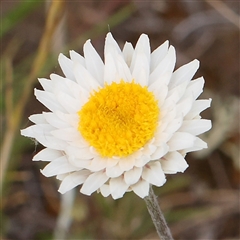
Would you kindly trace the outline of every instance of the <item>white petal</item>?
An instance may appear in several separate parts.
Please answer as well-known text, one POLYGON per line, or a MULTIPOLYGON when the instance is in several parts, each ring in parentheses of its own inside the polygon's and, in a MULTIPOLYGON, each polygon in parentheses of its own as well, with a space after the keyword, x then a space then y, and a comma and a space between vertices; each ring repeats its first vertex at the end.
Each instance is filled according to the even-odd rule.
POLYGON ((70 156, 75 156, 76 158, 85 159, 91 159, 96 156, 94 154, 93 151, 92 153, 90 147, 83 147, 85 146, 81 147, 82 146, 77 147, 71 146, 67 146, 66 149, 67 154, 70 156))
POLYGON ((104 159, 100 157, 94 157, 92 161, 91 159, 89 166, 88 165, 88 169, 94 172, 97 171, 101 170, 105 168, 106 168, 108 161, 107 157, 106 159, 104 159))
POLYGON ((199 67, 199 61, 195 59, 189 63, 184 65, 176 70, 173 74, 171 80, 169 84, 169 88, 171 89, 176 86, 186 81, 187 82, 189 82, 192 78, 196 72, 199 67))
POLYGON ((118 74, 117 69, 117 67, 115 63, 115 60, 111 52, 107 53, 105 53, 105 60, 104 77, 104 82, 110 84, 113 82, 120 82, 121 78, 118 74))
POLYGON ((53 137, 45 135, 36 135, 35 137, 37 141, 43 145, 43 146, 54 149, 59 150, 64 150, 65 146, 66 146, 66 142, 55 138, 56 137, 53 137))
POLYGON ((70 50, 70 57, 73 62, 78 62, 83 66, 85 67, 85 60, 83 56, 82 56, 78 53, 73 50, 70 50))
POLYGON ((134 168, 130 170, 125 172, 124 175, 124 181, 125 181, 127 185, 132 185, 138 182, 141 176, 142 172, 142 168, 140 167, 134 167, 134 168))
POLYGON ((168 97, 167 97, 160 108, 160 114, 161 120, 162 122, 164 118, 167 118, 167 122, 168 122, 176 117, 177 112, 176 108, 176 104, 174 100, 168 97))
POLYGON ((187 120, 183 121, 183 123, 179 131, 183 132, 187 132, 193 135, 198 135, 203 133, 211 129, 212 125, 210 120, 202 119, 198 119, 194 120, 187 120))
POLYGON ((53 92, 56 99, 65 110, 69 113, 75 113, 88 101, 89 93, 88 91, 84 89, 81 85, 76 82, 70 80, 66 78, 61 77, 55 74, 51 74, 50 77, 53 83, 53 92))
POLYGON ((201 77, 197 79, 191 81, 188 86, 186 91, 186 95, 191 94, 195 100, 196 99, 197 99, 200 94, 201 94, 203 90, 204 82, 205 82, 203 77, 201 77))
POLYGON ((94 78, 96 80, 97 80, 100 85, 103 86, 103 73, 104 65, 102 60, 99 55, 94 48, 91 43, 90 40, 87 40, 83 47, 84 55, 85 58, 86 68, 91 74, 94 78))
POLYGON ((62 128, 60 129, 59 129, 51 131, 51 134, 55 137, 61 140, 68 141, 78 141, 78 140, 80 136, 79 132, 75 129, 71 128, 62 128))
POLYGON ((82 105, 88 100, 89 92, 83 88, 82 89, 81 85, 76 82, 70 80, 66 78, 61 77, 55 74, 51 74, 50 77, 51 78, 53 83, 54 83, 54 93, 61 92, 65 93, 74 98, 81 103, 82 103, 82 105))
POLYGON ((155 69, 158 64, 163 60, 166 55, 168 51, 169 43, 169 41, 167 40, 156 49, 152 52, 151 57, 151 72, 155 69))
POLYGON ((115 40, 110 32, 108 33, 107 33, 105 41, 105 45, 104 52, 105 54, 112 50, 113 48, 116 52, 117 50, 117 53, 121 53, 121 51, 118 44, 115 40))
POLYGON ((72 81, 68 79, 55 74, 51 74, 50 76, 51 80, 53 83, 53 93, 56 95, 60 93, 68 95, 70 98, 70 96, 78 101, 81 99, 81 95, 86 95, 86 90, 84 93, 84 89, 76 82, 72 81))
POLYGON ((60 53, 58 58, 59 64, 64 74, 68 79, 75 80, 75 78, 73 72, 73 62, 68 58, 61 53, 60 53))
POLYGON ((175 132, 173 136, 168 143, 169 147, 169 151, 174 151, 192 147, 194 144, 195 138, 196 137, 191 134, 183 132, 175 132))
POLYGON ((109 84, 113 82, 120 82, 121 78, 120 74, 118 70, 117 62, 116 58, 123 58, 122 52, 121 51, 118 45, 114 39, 113 38, 111 33, 108 33, 106 37, 104 52, 105 63, 104 72, 104 82, 109 83, 109 84))
POLYGON ((191 95, 189 96, 188 96, 180 100, 177 104, 177 116, 182 117, 183 117, 188 114, 191 109, 194 101, 194 99, 191 95))
MULTIPOLYGON (((163 147, 162 144, 166 144, 166 142, 168 142, 171 138, 173 134, 174 133, 169 132, 171 133, 165 131, 161 132, 161 131, 157 133, 156 132, 154 144, 158 147, 162 148, 163 147)), ((156 151, 161 151, 160 149, 156 149, 156 151)), ((167 148, 168 151, 168 147, 166 146, 164 146, 164 148, 167 148)))
POLYGON ((127 42, 126 42, 123 48, 123 51, 122 52, 127 65, 129 66, 127 67, 130 67, 132 59, 133 53, 134 53, 134 49, 131 43, 127 42))
MULTIPOLYGON (((164 121, 161 119, 163 119, 161 115, 160 118, 161 118, 160 121, 158 123, 157 128, 155 132, 156 132, 154 138, 156 137, 156 134, 160 134, 160 133, 164 132, 164 131, 169 123, 169 122, 173 120, 176 115, 175 113, 173 118, 170 118, 170 121, 164 121)), ((167 117, 165 113, 165 118, 168 118, 168 115, 167 117)), ((171 111, 172 112, 171 115, 174 113, 171 111)))
POLYGON ((79 138, 75 141, 71 142, 68 142, 68 145, 75 148, 87 148, 88 146, 89 150, 90 151, 94 154, 92 155, 95 156, 97 155, 93 153, 90 148, 91 148, 88 142, 80 135, 79 134, 79 138))
POLYGON ((157 85, 158 81, 155 81, 149 88, 150 91, 153 92, 153 93, 155 97, 158 101, 158 106, 161 107, 164 102, 165 98, 166 98, 168 93, 168 89, 167 85, 163 84, 163 85, 158 84, 157 85))
MULTIPOLYGON (((151 74, 152 75, 159 76, 159 77, 164 75, 164 74, 173 72, 175 65, 176 61, 176 57, 175 48, 172 46, 171 45, 166 56, 157 66, 151 74)), ((152 80, 148 83, 151 84, 152 84, 155 79, 156 81, 156 77, 150 79, 152 80)))
POLYGON ((58 103, 56 102, 55 95, 52 93, 43 91, 36 89, 34 89, 34 93, 38 101, 39 101, 44 105, 51 111, 53 112, 58 110, 64 112, 66 112, 64 108, 58 103))
POLYGON ((145 58, 139 56, 139 61, 137 61, 132 73, 133 79, 134 79, 136 83, 140 84, 142 86, 147 86, 149 81, 149 65, 145 65, 147 64, 147 59, 143 59, 145 58))
POLYGON ((43 78, 38 78, 38 80, 45 91, 52 92, 53 90, 53 84, 51 80, 43 78))
POLYGON ((157 71, 156 71, 150 75, 149 80, 149 85, 148 89, 151 91, 154 91, 156 88, 160 90, 156 90, 159 91, 160 91, 162 86, 167 86, 171 78, 172 74, 172 72, 167 72, 163 75, 159 75, 157 71))
POLYGON ((154 160, 159 159, 167 153, 169 149, 168 145, 166 143, 162 143, 161 145, 157 147, 156 151, 151 155, 151 159, 154 160))
POLYGON ((134 155, 129 155, 131 156, 128 156, 124 158, 120 159, 119 163, 119 167, 123 170, 121 171, 127 171, 133 168, 134 164, 135 164, 135 160, 134 155))
POLYGON ((43 112, 43 114, 42 114, 44 117, 46 122, 48 123, 55 128, 65 128, 69 127, 69 124, 68 123, 61 120, 55 113, 49 112, 43 112))
POLYGON ((181 117, 177 117, 171 121, 169 121, 169 123, 165 129, 164 128, 164 133, 173 133, 177 131, 181 127, 183 122, 183 118, 181 117))
POLYGON ((132 75, 134 80, 138 83, 143 86, 148 86, 150 67, 150 47, 148 35, 142 34, 139 39, 136 45, 134 53, 132 58, 132 62, 130 68, 132 71, 132 75))
POLYGON ((109 178, 103 171, 98 171, 100 172, 96 172, 90 175, 89 176, 84 183, 80 191, 82 193, 86 195, 90 195, 95 191, 101 187, 109 178))
POLYGON ((119 159, 117 158, 108 158, 107 161, 107 166, 105 167, 110 168, 116 165, 117 163, 118 165, 119 159))
POLYGON ((139 181, 135 184, 131 186, 131 188, 134 192, 136 194, 140 197, 143 198, 147 196, 148 196, 149 192, 149 183, 144 180, 141 180, 139 181))
POLYGON ((198 151, 208 147, 206 142, 205 142, 199 138, 197 137, 196 137, 194 142, 194 146, 190 147, 191 148, 183 149, 187 152, 189 152, 198 151))
POLYGON ((100 187, 100 191, 101 193, 104 197, 108 197, 110 194, 110 189, 109 185, 105 184, 104 184, 100 187))
POLYGON ((70 174, 68 173, 63 173, 65 174, 60 174, 56 175, 56 179, 58 180, 62 180, 61 181, 70 174))
POLYGON ((53 149, 47 148, 44 149, 39 152, 33 157, 33 161, 51 161, 55 159, 59 158, 64 154, 59 151, 53 149))
POLYGON ((68 125, 69 127, 69 125, 75 128, 76 130, 78 127, 79 121, 79 117, 76 113, 74 114, 68 114, 58 111, 57 111, 53 114, 57 114, 55 115, 61 120, 67 123, 68 125))
POLYGON ((192 119, 198 115, 199 114, 206 109, 210 107, 212 99, 203 99, 205 100, 200 99, 202 100, 197 100, 194 102, 190 111, 185 117, 185 119, 192 119))
POLYGON ((74 68, 73 66, 74 75, 76 78, 77 83, 83 88, 89 92, 90 92, 93 90, 97 90, 101 87, 100 83, 96 80, 94 78, 91 74, 91 73, 87 71, 87 69, 83 67, 80 63, 76 62, 74 62, 74 68))
POLYGON ((107 167, 106 170, 106 175, 111 178, 114 178, 120 176, 123 172, 123 171, 119 166, 118 164, 112 167, 107 167))
POLYGON ((125 61, 122 55, 123 54, 118 53, 115 48, 110 49, 111 47, 109 46, 109 53, 108 51, 105 55, 105 62, 104 77, 104 81, 109 83, 114 82, 120 82, 120 80, 124 80, 124 81, 128 82, 132 81, 133 78, 130 72, 130 70, 125 61))
POLYGON ((75 171, 80 169, 68 163, 67 157, 63 156, 61 157, 50 162, 41 172, 44 176, 49 177, 56 175, 70 172, 75 171))
POLYGON ((68 160, 70 164, 80 169, 88 169, 88 167, 90 164, 90 160, 88 159, 82 159, 80 155, 80 157, 76 157, 73 155, 66 155, 68 156, 68 160))
POLYGON ((161 165, 164 172, 164 173, 171 174, 179 172, 184 172, 188 166, 188 165, 183 156, 178 152, 174 151, 169 153, 165 156, 164 155, 164 159, 161 160, 161 165))
POLYGON ((143 147, 142 152, 144 155, 150 155, 156 151, 157 147, 151 143, 155 141, 154 140, 153 138, 152 142, 147 144, 143 147))
POLYGON ((67 82, 72 82, 73 84, 76 83, 66 78, 60 76, 56 74, 51 74, 50 77, 52 84, 52 91, 55 95, 57 92, 61 92, 67 94, 71 96, 72 94, 71 90, 67 87, 66 82, 69 81, 67 82))
POLYGON ((168 96, 171 97, 174 101, 176 104, 180 99, 184 97, 186 90, 187 87, 189 83, 186 81, 182 83, 175 87, 170 90, 169 89, 168 96))
POLYGON ((29 118, 30 121, 36 124, 46 124, 47 123, 43 115, 44 114, 33 114, 35 115, 31 115, 29 118))
POLYGON ((135 166, 138 167, 142 167, 151 160, 150 156, 148 155, 142 155, 142 156, 136 159, 135 162, 135 166))
POLYGON ((127 82, 129 82, 133 80, 132 73, 131 75, 130 70, 122 56, 119 54, 118 54, 115 59, 116 63, 117 71, 120 78, 127 82))
POLYGON ((58 190, 61 194, 63 194, 77 186, 81 184, 86 180, 90 173, 90 172, 86 170, 82 170, 70 174, 64 178, 58 190))
POLYGON ((110 179, 109 183, 111 195, 112 195, 113 199, 117 199, 122 197, 127 190, 129 186, 130 185, 127 185, 124 181, 122 176, 119 177, 110 179))
POLYGON ((62 92, 59 92, 55 94, 56 98, 60 104, 65 110, 65 112, 70 113, 68 114, 73 114, 79 111, 83 105, 79 100, 79 99, 72 98, 71 96, 62 92))
POLYGON ((153 161, 155 162, 151 162, 146 165, 143 170, 142 177, 145 180, 149 183, 158 186, 162 186, 166 181, 165 174, 163 172, 161 165, 159 161, 153 161))
POLYGON ((38 139, 38 137, 45 135, 49 135, 49 132, 54 129, 51 125, 47 124, 36 124, 38 125, 33 125, 25 129, 21 130, 21 135, 34 138, 38 139))

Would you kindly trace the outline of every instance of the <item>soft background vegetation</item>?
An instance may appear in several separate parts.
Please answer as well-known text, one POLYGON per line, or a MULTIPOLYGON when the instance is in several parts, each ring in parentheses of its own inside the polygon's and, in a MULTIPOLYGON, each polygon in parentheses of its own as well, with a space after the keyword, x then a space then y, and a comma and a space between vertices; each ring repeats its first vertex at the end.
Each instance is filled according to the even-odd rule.
POLYGON ((102 57, 105 34, 110 30, 121 46, 126 40, 135 44, 141 32, 150 35, 152 50, 168 39, 177 49, 177 68, 195 58, 200 60, 202 66, 195 77, 204 76, 206 81, 204 94, 200 97, 213 99, 212 107, 201 115, 213 121, 213 129, 202 137, 209 143, 209 149, 195 154, 188 154, 187 159, 190 166, 185 173, 166 177, 168 181, 163 187, 154 189, 159 198, 159 202, 171 229, 175 239, 195 240, 240 239, 239 226, 240 209, 239 202, 240 170, 239 161, 239 1, 169 1, 165 0, 153 1, 91 1, 27 1, 1 1, 1 96, 0 100, 1 112, 1 227, 2 239, 9 240, 82 239, 158 239, 143 200, 128 192, 122 199, 115 201, 95 193, 90 197, 81 195, 77 189, 62 198, 57 191, 59 182, 53 178, 46 178, 38 171, 45 165, 31 161, 34 154, 43 148, 35 142, 20 136, 20 129, 30 126, 29 115, 43 111, 43 106, 36 101, 33 95, 33 87, 40 88, 36 77, 47 77, 53 72, 62 75, 57 62, 57 57, 60 52, 68 54, 68 50, 73 49, 82 54, 82 44, 89 38, 102 57), (60 208, 63 201, 65 208, 60 208))

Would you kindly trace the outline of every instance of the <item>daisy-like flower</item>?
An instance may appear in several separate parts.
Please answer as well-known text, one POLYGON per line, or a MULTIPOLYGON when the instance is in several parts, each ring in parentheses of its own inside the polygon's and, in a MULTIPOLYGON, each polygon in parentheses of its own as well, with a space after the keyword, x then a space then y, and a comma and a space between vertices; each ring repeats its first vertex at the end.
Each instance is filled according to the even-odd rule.
POLYGON ((45 161, 49 162, 41 172, 47 177, 55 176, 62 181, 59 189, 59 193, 64 193, 81 184, 80 192, 89 196, 96 191, 100 192, 104 197, 111 195, 114 199, 121 198, 125 192, 132 191, 142 198, 148 195, 150 185, 161 186, 166 182, 165 174, 173 174, 179 172, 184 172, 188 165, 185 160, 186 153, 206 148, 207 144, 198 137, 198 135, 209 130, 211 126, 211 120, 201 119, 200 113, 210 106, 211 99, 196 100, 203 90, 204 81, 202 77, 192 80, 193 77, 199 66, 199 60, 194 60, 174 71, 176 59, 175 49, 166 41, 151 53, 148 35, 141 34, 135 48, 127 41, 122 51, 109 32, 106 37, 103 62, 89 40, 83 45, 84 57, 74 51, 70 51, 70 58, 59 54, 59 63, 65 77, 54 74, 50 74, 50 80, 42 78, 39 81, 44 90, 35 89, 35 97, 51 111, 33 115, 29 119, 35 124, 21 131, 21 135, 34 138, 46 148, 33 157, 33 161, 45 161))

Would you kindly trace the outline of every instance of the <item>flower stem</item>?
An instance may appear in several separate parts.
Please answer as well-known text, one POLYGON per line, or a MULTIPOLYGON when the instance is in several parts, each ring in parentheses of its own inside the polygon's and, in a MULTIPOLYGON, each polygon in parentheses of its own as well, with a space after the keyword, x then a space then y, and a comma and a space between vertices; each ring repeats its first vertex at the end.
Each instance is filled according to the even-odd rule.
POLYGON ((155 196, 154 192, 151 185, 149 191, 149 195, 143 199, 145 200, 149 212, 158 234, 161 240, 173 240, 170 230, 168 227, 162 212, 159 206, 156 195, 155 196))

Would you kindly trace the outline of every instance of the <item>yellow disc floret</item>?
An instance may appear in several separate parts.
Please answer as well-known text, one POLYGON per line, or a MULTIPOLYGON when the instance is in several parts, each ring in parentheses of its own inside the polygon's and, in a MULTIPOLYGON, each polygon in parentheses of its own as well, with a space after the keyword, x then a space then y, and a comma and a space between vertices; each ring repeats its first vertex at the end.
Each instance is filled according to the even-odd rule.
POLYGON ((104 84, 106 85, 90 96, 89 100, 78 113, 80 118, 78 129, 81 134, 90 145, 94 147, 99 154, 104 157, 114 157, 112 156, 124 157, 129 155, 144 146, 153 136, 156 129, 159 115, 159 110, 158 103, 153 94, 154 93, 148 91, 147 87, 143 87, 133 81, 131 82, 126 82, 122 81, 119 83, 104 84))

